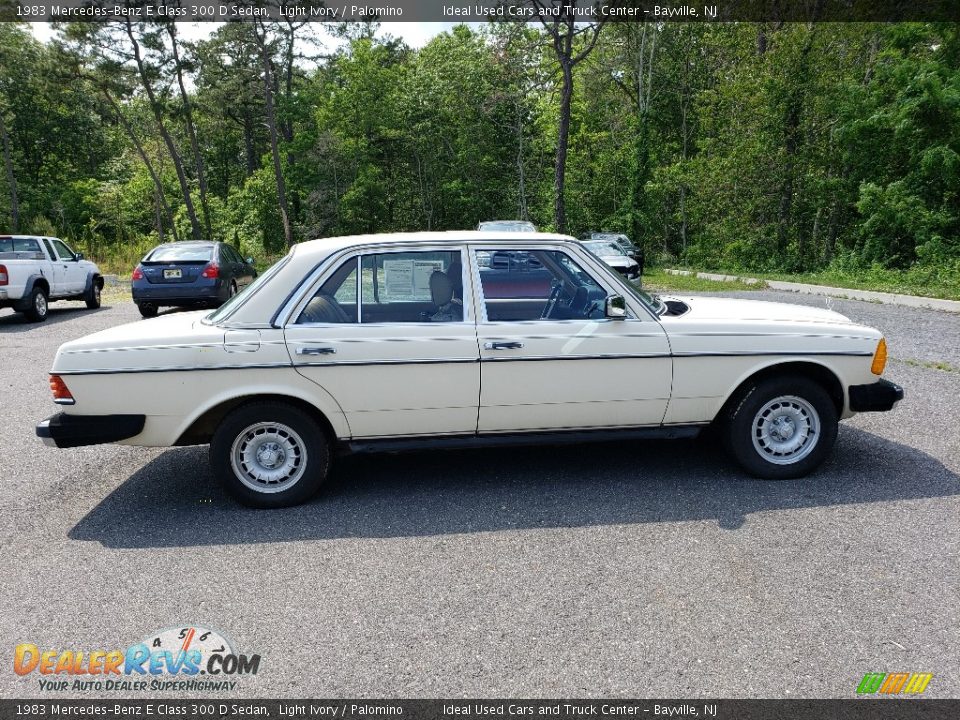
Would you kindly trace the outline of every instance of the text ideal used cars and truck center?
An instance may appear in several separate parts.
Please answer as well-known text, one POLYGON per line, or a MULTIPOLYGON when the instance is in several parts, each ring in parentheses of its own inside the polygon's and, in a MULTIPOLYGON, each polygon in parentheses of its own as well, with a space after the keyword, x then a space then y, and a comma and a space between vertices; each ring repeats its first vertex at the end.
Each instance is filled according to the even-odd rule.
POLYGON ((303 243, 216 311, 178 313, 109 329, 61 345, 49 381, 62 412, 38 424, 37 435, 60 448, 111 442, 145 446, 208 444, 214 473, 239 500, 256 507, 279 507, 305 501, 321 487, 336 453, 623 438, 690 437, 715 424, 735 459, 752 475, 773 479, 800 477, 818 467, 834 445, 839 420, 861 411, 888 411, 904 396, 901 387, 882 379, 887 350, 881 333, 829 310, 783 304, 707 297, 656 298, 638 290, 573 238, 562 235, 463 231, 333 238, 303 243))

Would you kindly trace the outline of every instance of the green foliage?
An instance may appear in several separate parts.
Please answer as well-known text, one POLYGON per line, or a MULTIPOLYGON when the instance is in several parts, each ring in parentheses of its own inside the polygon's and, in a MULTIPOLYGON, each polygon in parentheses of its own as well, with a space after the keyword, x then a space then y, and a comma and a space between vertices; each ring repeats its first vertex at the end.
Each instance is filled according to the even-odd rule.
MULTIPOLYGON (((591 55, 575 69, 566 181, 567 226, 572 235, 597 229, 626 232, 653 257, 673 258, 699 268, 813 277, 954 294, 960 261, 960 29, 952 24, 749 24, 609 24, 591 55)), ((38 43, 21 24, 0 23, 0 117, 7 132, 10 160, 0 171, 0 232, 11 220, 16 187, 21 229, 60 234, 86 251, 124 268, 152 243, 192 234, 184 194, 200 209, 199 167, 205 168, 212 237, 232 242, 244 253, 266 258, 285 250, 266 116, 261 52, 251 24, 227 23, 201 43, 181 43, 182 68, 189 82, 189 104, 179 98, 169 38, 160 26, 133 26, 158 98, 150 104, 122 25, 64 24, 59 45, 38 43), (182 156, 187 189, 181 184, 155 110, 182 156), (189 105, 200 144, 195 158, 185 123, 189 105)), ((558 116, 559 68, 545 35, 533 25, 492 24, 478 31, 459 25, 416 50, 359 25, 345 30, 341 48, 314 64, 293 61, 310 43, 310 25, 293 35, 282 22, 268 27, 265 49, 273 68, 280 164, 296 239, 353 233, 474 227, 480 219, 523 217, 551 229, 558 116)))

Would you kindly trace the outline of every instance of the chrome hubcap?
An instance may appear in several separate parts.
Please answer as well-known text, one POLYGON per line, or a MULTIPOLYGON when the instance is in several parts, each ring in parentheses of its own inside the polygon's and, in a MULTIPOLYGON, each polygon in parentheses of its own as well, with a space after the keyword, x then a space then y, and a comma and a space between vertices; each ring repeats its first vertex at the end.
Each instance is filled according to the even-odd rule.
POLYGON ((301 479, 306 468, 307 452, 302 438, 291 428, 281 423, 260 422, 247 427, 237 435, 231 449, 231 464, 236 475, 244 485, 260 493, 274 493, 289 489, 301 479))
POLYGON ((769 401, 756 413, 752 426, 752 441, 757 452, 769 462, 779 465, 786 465, 796 463, 811 453, 818 443, 820 434, 820 422, 818 414, 811 404, 802 398, 794 396, 782 396, 769 401))
POLYGON ((45 315, 47 311, 47 301, 45 297, 42 293, 38 293, 35 300, 35 308, 37 312, 41 315, 45 315))

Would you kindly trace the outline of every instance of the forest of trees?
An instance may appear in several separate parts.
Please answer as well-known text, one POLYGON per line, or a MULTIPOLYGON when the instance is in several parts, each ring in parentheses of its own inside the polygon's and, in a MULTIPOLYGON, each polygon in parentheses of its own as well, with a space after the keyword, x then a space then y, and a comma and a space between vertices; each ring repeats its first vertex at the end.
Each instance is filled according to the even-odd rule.
POLYGON ((259 257, 273 256, 293 242, 324 236, 382 231, 473 228, 482 219, 520 218, 572 234, 598 229, 625 231, 652 257, 708 268, 793 272, 829 267, 933 267, 960 274, 960 32, 952 24, 780 23, 680 23, 555 27, 493 23, 478 32, 462 25, 417 49, 376 36, 374 23, 338 26, 339 43, 320 43, 318 26, 292 22, 226 23, 201 42, 186 42, 174 23, 64 23, 50 43, 39 43, 24 24, 0 23, 0 232, 45 232, 63 237, 97 258, 134 256, 158 241, 213 237, 259 257))

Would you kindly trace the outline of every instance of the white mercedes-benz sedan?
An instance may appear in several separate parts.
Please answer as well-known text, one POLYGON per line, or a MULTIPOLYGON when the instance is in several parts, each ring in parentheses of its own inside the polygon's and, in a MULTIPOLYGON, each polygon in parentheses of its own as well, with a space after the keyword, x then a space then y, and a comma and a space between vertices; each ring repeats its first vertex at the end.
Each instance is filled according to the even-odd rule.
POLYGON ((881 333, 829 310, 785 304, 706 297, 657 298, 639 291, 570 236, 466 231, 329 238, 302 243, 219 310, 172 314, 113 328, 61 345, 49 381, 62 412, 38 424, 37 433, 47 444, 63 448, 106 442, 158 447, 209 443, 213 472, 240 501, 258 507, 281 507, 305 501, 321 487, 336 453, 432 447, 453 448, 514 443, 561 443, 591 440, 692 437, 708 425, 717 426, 734 458, 752 475, 772 479, 801 477, 819 466, 834 446, 839 420, 860 411, 889 411, 903 396, 902 388, 881 378, 887 350, 881 333))

